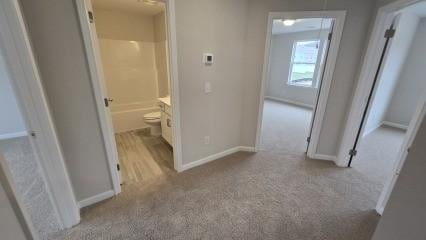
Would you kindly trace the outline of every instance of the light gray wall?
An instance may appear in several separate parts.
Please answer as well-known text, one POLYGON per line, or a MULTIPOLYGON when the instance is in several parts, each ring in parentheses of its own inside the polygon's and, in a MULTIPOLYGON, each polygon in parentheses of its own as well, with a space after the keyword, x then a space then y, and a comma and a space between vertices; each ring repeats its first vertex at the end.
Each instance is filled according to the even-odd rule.
POLYGON ((321 56, 323 51, 323 44, 328 35, 328 30, 322 31, 308 31, 273 35, 271 41, 271 49, 269 73, 269 77, 267 83, 266 96, 272 97, 313 107, 317 90, 317 88, 297 86, 288 84, 288 80, 294 42, 298 40, 311 40, 320 37, 321 41, 318 54, 321 56))
POLYGON ((411 148, 407 158, 380 221, 372 239, 375 240, 399 240, 403 239, 418 240, 422 240, 426 239, 426 230, 425 226, 426 220, 426 208, 424 207, 426 202, 426 190, 425 186, 426 178, 426 163, 425 159, 426 153, 426 122, 424 119, 411 148))
MULTIPOLYGON (((408 126, 420 99, 426 92, 426 86, 425 75, 426 63, 425 59, 426 53, 426 18, 422 18, 419 24, 410 50, 407 57, 399 79, 400 79, 395 90, 387 112, 385 118, 386 121, 408 126)), ((404 25, 404 28, 410 28, 410 25, 404 25)))
POLYGON ((19 110, 15 96, 6 68, 3 57, 0 51, 0 115, 1 113, 0 122, 0 139, 2 135, 22 132, 26 130, 26 128, 19 110))
MULTIPOLYGON (((326 109, 323 126, 318 147, 318 154, 336 155, 346 119, 350 102, 358 75, 361 59, 367 40, 367 35, 374 8, 374 1, 366 0, 355 1, 349 0, 334 0, 328 2, 327 10, 347 10, 346 21, 338 55, 337 61, 326 109)), ((242 145, 254 146, 256 130, 263 62, 268 13, 272 11, 299 11, 322 10, 324 1, 300 1, 278 0, 266 0, 262 1, 250 0, 247 21, 247 43, 245 49, 244 93, 243 106, 242 136, 241 134, 242 145)))
POLYGON ((31 39, 41 75, 41 79, 45 89, 66 163, 77 200, 81 200, 113 189, 110 177, 98 118, 87 64, 75 6, 71 0, 40 0, 36 1, 30 0, 22 0, 23 11, 26 22, 29 28, 29 34, 31 39))
POLYGON ((367 122, 365 128, 365 133, 370 132, 380 126, 383 121, 390 119, 385 119, 386 114, 391 105, 391 101, 394 95, 395 89, 399 82, 405 85, 405 81, 400 76, 406 60, 417 29, 418 22, 419 18, 411 14, 402 14, 396 32, 395 37, 392 39, 390 48, 388 50, 387 56, 384 63, 382 73, 377 85, 376 91, 370 108, 367 122))
POLYGON ((246 34, 247 19, 246 14, 247 0, 178 0, 176 4, 176 15, 178 50, 178 62, 181 108, 183 159, 184 164, 200 159, 205 157, 240 145, 240 141, 242 101, 242 86, 247 83, 243 79, 243 72, 248 70, 243 64, 243 57, 246 34), (213 53, 215 57, 215 63, 211 66, 205 66, 202 62, 203 53, 213 53), (212 93, 206 95, 203 91, 205 81, 211 82, 212 93), (204 145, 203 140, 206 135, 211 137, 211 145, 204 145))

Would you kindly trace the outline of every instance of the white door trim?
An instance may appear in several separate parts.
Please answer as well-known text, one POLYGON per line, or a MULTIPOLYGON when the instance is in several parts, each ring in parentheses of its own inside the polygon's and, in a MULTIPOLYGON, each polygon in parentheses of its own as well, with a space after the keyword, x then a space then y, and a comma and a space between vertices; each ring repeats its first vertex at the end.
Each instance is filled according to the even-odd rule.
MULTIPOLYGON (((96 32, 93 31, 88 20, 87 10, 85 4, 85 0, 75 0, 79 17, 83 39, 86 51, 87 60, 89 65, 92 85, 95 97, 95 101, 97 106, 99 119, 109 163, 112 181, 114 186, 114 190, 115 194, 121 193, 120 178, 116 168, 118 161, 117 151, 112 124, 111 116, 108 109, 104 105, 104 100, 106 91, 104 84, 104 76, 96 32)), ((181 134, 180 115, 179 85, 178 78, 177 53, 177 48, 175 14, 175 0, 164 0, 166 7, 167 29, 169 61, 169 70, 171 85, 172 115, 173 148, 174 164, 175 169, 179 172, 183 171, 182 166, 181 134)))
POLYGON ((265 49, 263 70, 261 88, 260 93, 259 106, 256 135, 256 142, 255 147, 256 151, 260 150, 261 127, 262 125, 263 113, 266 84, 269 74, 269 61, 271 49, 272 27, 273 20, 278 18, 283 19, 313 18, 317 17, 326 18, 331 18, 335 19, 335 23, 333 33, 329 50, 327 63, 324 70, 324 76, 321 91, 321 95, 318 100, 319 101, 313 105, 317 105, 317 113, 313 122, 313 128, 311 138, 311 142, 307 154, 311 158, 315 158, 322 155, 317 154, 317 147, 322 126, 329 93, 332 80, 341 38, 345 21, 346 11, 304 11, 300 12, 273 12, 269 13, 265 49))
POLYGON ((48 193, 53 205, 54 209, 62 228, 68 228, 79 223, 80 219, 79 209, 75 198, 55 129, 40 78, 38 70, 29 39, 18 0, 4 0, 0 2, 0 42, 4 55, 5 61, 7 65, 15 94, 28 131, 36 136, 29 138, 32 145, 36 152, 37 159, 47 186, 48 193))
MULTIPOLYGON (((367 103, 369 93, 373 84, 375 73, 379 64, 380 56, 385 42, 384 33, 386 29, 390 26, 392 20, 398 11, 410 5, 420 2, 425 0, 400 0, 384 6, 379 9, 376 18, 373 30, 371 34, 367 50, 362 67, 358 82, 352 102, 342 140, 337 161, 337 166, 345 167, 348 165, 350 157, 348 153, 353 146, 361 121, 363 112, 367 103)), ((401 151, 399 155, 399 159, 394 169, 395 176, 388 180, 382 192, 376 207, 376 211, 381 214, 393 189, 398 172, 406 158, 406 153, 415 135, 423 117, 425 108, 423 101, 418 107, 408 128, 401 151)))

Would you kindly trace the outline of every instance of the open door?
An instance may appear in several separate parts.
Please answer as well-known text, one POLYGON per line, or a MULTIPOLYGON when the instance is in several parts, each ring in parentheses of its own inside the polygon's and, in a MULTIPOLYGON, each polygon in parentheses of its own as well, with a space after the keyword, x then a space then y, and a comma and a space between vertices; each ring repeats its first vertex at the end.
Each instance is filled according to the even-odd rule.
POLYGON ((320 79, 318 89, 316 94, 314 107, 313 112, 311 118, 308 137, 307 138, 307 144, 306 151, 307 153, 310 145, 314 122, 318 107, 318 102, 320 97, 321 91, 323 84, 325 68, 326 66, 328 57, 333 33, 333 30, 335 25, 335 21, 334 18, 331 22, 331 26, 329 32, 329 33, 326 44, 324 47, 325 50, 323 54, 323 59, 321 59, 320 69, 318 79, 320 79))
POLYGON ((117 194, 122 191, 120 186, 122 180, 116 144, 109 105, 114 99, 108 98, 104 78, 104 74, 97 37, 96 28, 94 21, 94 15, 91 0, 76 0, 82 28, 88 28, 83 31, 82 30, 85 43, 87 55, 91 56, 88 60, 90 72, 92 80, 93 89, 96 99, 95 99, 99 116, 104 140, 106 148, 105 150, 107 154, 110 166, 110 171, 112 176, 115 194, 117 194), (88 32, 90 34, 84 34, 88 32))
POLYGON ((382 50, 377 69, 375 73, 373 83, 369 92, 366 105, 364 109, 359 127, 357 131, 355 140, 353 145, 349 152, 350 157, 348 167, 352 167, 351 166, 353 159, 357 154, 357 150, 361 136, 363 132, 367 118, 378 83, 378 79, 380 79, 382 74, 383 69, 389 49, 392 43, 392 38, 394 37, 400 18, 398 14, 392 21, 390 27, 386 30, 384 34, 385 42, 382 50))

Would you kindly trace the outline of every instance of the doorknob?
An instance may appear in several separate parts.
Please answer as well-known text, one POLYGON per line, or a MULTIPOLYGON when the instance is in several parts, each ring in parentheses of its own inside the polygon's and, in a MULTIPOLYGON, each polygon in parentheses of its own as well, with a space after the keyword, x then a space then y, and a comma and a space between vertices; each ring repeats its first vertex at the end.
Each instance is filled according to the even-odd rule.
POLYGON ((109 103, 115 101, 111 98, 104 98, 104 101, 105 107, 109 107, 109 103))

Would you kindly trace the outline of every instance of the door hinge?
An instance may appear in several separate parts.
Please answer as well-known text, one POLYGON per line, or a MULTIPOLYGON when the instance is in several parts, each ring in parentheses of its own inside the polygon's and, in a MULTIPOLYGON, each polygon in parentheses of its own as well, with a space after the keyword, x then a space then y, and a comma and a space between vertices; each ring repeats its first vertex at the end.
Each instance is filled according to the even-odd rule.
POLYGON ((117 166, 117 171, 120 171, 121 167, 120 169, 120 164, 115 165, 117 166))
POLYGON ((391 28, 389 30, 388 28, 385 32, 384 36, 385 38, 389 38, 389 39, 394 37, 395 33, 395 29, 391 28))
POLYGON ((307 137, 306 141, 309 143, 311 141, 311 137, 307 137))
POLYGON ((36 136, 36 132, 35 131, 31 131, 30 134, 30 136, 35 138, 36 136))
POLYGON ((349 155, 352 156, 356 156, 357 154, 357 150, 353 149, 350 149, 349 151, 349 155))
POLYGON ((328 40, 330 41, 332 38, 333 33, 331 31, 328 35, 328 40))
POLYGON ((88 11, 88 14, 89 22, 92 23, 94 22, 94 18, 93 13, 92 11, 88 11))

